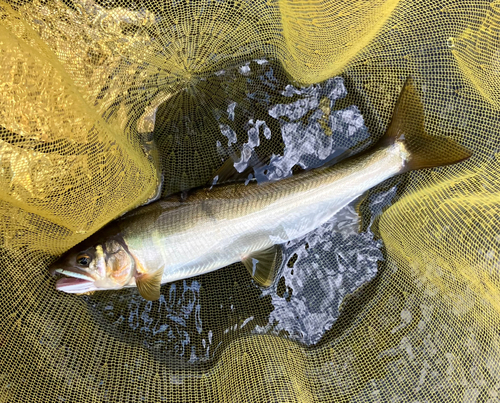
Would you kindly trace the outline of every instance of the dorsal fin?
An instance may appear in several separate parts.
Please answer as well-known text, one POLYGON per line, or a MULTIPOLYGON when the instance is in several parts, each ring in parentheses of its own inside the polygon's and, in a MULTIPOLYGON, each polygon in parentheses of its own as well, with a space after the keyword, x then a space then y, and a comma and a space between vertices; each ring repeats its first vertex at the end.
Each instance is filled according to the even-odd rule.
POLYGON ((273 283, 278 271, 278 253, 280 249, 279 245, 274 245, 266 249, 260 251, 254 252, 242 259, 242 262, 245 266, 254 280, 255 280, 257 284, 263 287, 268 287, 273 283))
POLYGON ((240 159, 241 151, 236 151, 231 155, 215 173, 212 180, 208 185, 212 186, 216 184, 222 184, 232 182, 241 182, 246 181, 255 169, 261 168, 267 165, 269 161, 264 161, 253 152, 246 169, 240 172, 235 168, 235 162, 240 159))
POLYGON ((220 184, 242 180, 245 180, 248 176, 247 172, 248 168, 243 173, 238 172, 234 166, 234 158, 230 156, 216 172, 215 172, 213 181, 210 185, 220 184))

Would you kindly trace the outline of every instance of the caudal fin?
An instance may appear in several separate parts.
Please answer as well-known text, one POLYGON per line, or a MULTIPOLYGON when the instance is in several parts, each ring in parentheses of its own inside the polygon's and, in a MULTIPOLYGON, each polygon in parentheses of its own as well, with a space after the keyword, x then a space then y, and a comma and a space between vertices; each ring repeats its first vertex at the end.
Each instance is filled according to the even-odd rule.
POLYGON ((405 166, 405 171, 448 165, 462 161, 470 157, 473 153, 450 138, 445 137, 431 136, 426 133, 424 125, 424 118, 423 107, 419 96, 414 86, 412 78, 410 76, 406 81, 397 101, 392 118, 386 133, 381 139, 379 144, 385 146, 398 142, 402 142, 409 154, 405 166))

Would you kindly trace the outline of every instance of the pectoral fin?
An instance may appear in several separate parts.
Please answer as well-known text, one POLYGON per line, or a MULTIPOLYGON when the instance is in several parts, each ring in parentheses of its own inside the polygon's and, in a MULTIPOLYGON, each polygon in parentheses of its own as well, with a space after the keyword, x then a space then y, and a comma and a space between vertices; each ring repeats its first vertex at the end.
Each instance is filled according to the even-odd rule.
POLYGON ((141 296, 147 300, 151 300, 152 301, 160 299, 160 289, 163 270, 158 270, 153 273, 138 273, 135 278, 137 287, 141 296))
POLYGON ((259 251, 253 253, 245 257, 242 261, 252 277, 257 283, 259 285, 263 287, 269 287, 273 282, 277 274, 278 266, 277 267, 279 246, 273 245, 272 247, 259 251))

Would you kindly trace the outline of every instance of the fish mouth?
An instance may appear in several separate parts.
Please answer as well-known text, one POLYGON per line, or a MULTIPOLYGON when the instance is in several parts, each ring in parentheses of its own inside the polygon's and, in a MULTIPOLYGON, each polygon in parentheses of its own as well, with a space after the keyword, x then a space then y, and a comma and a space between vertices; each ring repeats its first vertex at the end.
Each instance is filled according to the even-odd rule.
POLYGON ((89 281, 78 278, 68 277, 64 277, 57 280, 56 285, 56 290, 61 291, 68 293, 84 293, 96 290, 93 284, 93 281, 89 281))
POLYGON ((82 270, 75 268, 68 268, 64 269, 56 267, 52 267, 50 270, 50 274, 54 276, 58 274, 64 276, 56 281, 56 289, 68 293, 84 293, 98 289, 94 285, 94 279, 89 275, 82 270))

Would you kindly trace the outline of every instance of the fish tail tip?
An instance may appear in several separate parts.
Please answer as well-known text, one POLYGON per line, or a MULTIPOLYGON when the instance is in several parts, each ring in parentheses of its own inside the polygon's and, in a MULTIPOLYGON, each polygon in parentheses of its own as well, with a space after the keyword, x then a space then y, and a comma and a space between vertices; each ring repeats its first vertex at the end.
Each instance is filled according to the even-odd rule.
POLYGON ((388 145, 397 142, 402 142, 408 154, 405 166, 405 171, 448 165, 457 163, 465 160, 472 156, 472 152, 449 137, 430 135, 426 132, 424 122, 424 113, 421 99, 415 87, 413 78, 410 75, 406 80, 395 106, 392 118, 386 133, 380 141, 381 145, 388 145))

